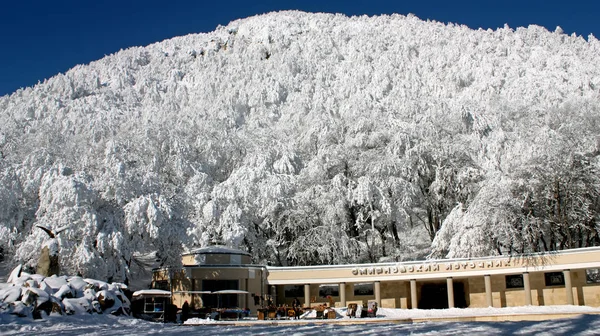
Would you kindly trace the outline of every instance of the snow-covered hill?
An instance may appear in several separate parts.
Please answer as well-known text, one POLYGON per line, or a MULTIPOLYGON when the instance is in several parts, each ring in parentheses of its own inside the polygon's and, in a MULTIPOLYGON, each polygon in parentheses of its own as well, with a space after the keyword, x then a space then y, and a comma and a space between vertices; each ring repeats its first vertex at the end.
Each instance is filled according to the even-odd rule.
POLYGON ((35 264, 45 234, 35 224, 55 228, 72 225, 57 236, 61 247, 61 267, 65 272, 114 281, 125 281, 138 256, 154 251, 162 264, 177 264, 182 250, 216 242, 249 250, 259 262, 278 264, 336 263, 419 258, 431 252, 436 256, 463 256, 548 250, 599 244, 597 224, 600 184, 598 169, 600 113, 600 42, 592 36, 585 39, 538 27, 485 31, 421 20, 413 16, 348 17, 341 15, 280 12, 235 21, 208 34, 190 35, 116 53, 0 99, 0 245, 9 261, 35 264))

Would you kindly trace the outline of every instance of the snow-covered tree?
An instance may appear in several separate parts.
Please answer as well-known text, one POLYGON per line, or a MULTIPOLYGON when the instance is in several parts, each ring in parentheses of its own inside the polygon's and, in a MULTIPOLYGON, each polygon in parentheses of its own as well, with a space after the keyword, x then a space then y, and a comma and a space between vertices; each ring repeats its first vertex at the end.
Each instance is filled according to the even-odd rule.
POLYGON ((0 98, 0 248, 11 263, 35 264, 44 236, 35 225, 52 228, 69 227, 58 236, 63 270, 99 278, 126 281, 141 255, 152 255, 165 265, 177 264, 181 251, 216 243, 249 250, 258 262, 282 265, 415 259, 426 255, 459 256, 551 250, 599 244, 598 116, 600 111, 600 44, 597 39, 550 32, 541 27, 472 30, 464 26, 423 21, 412 15, 357 17, 287 11, 238 20, 209 33, 178 37, 143 47, 129 48, 0 98))

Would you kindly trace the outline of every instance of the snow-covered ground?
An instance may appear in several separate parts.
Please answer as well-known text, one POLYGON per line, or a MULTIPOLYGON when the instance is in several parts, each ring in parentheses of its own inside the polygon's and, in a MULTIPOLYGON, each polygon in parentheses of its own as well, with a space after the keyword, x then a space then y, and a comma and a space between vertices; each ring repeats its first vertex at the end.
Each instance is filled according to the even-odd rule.
MULTIPOLYGON (((154 323, 127 317, 105 315, 51 316, 42 321, 37 321, 6 315, 0 315, 0 334, 5 335, 39 334, 50 335, 163 335, 178 335, 184 333, 188 335, 248 335, 271 334, 310 335, 320 334, 347 335, 366 335, 385 334, 402 335, 406 334, 417 335, 483 334, 502 335, 598 335, 600 328, 600 315, 592 315, 600 312, 598 308, 568 306, 556 306, 552 307, 530 307, 475 309, 462 309, 415 311, 384 309, 380 310, 382 316, 377 319, 382 323, 348 324, 350 325, 312 323, 288 321, 281 321, 277 325, 261 324, 241 326, 221 325, 215 322, 204 325, 188 326, 182 325, 154 323), (395 323, 392 318, 417 318, 461 316, 477 315, 477 316, 513 314, 532 314, 534 313, 582 313, 582 315, 571 318, 545 321, 501 322, 434 322, 412 323, 395 323)), ((363 322, 372 322, 373 319, 364 319, 363 322)))

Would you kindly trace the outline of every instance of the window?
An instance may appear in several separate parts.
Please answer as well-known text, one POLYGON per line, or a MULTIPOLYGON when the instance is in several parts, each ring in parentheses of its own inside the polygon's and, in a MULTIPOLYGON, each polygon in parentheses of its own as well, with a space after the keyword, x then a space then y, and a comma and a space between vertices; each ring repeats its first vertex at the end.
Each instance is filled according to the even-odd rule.
POLYGON ((558 286, 563 285, 565 284, 563 272, 552 272, 550 273, 545 273, 545 285, 548 286, 558 286))
POLYGON ((168 290, 170 290, 169 284, 167 280, 163 280, 159 281, 155 281, 153 284, 153 289, 168 290))
POLYGON ((198 265, 202 265, 206 264, 206 255, 202 254, 200 255, 196 255, 194 256, 195 262, 198 265))
POLYGON ((304 293, 303 285, 286 285, 284 288, 285 297, 290 298, 292 298, 303 297, 304 293))
POLYGON ((230 255, 230 265, 241 265, 241 255, 232 255, 234 254, 230 255))
POLYGON ((319 288, 319 296, 321 297, 334 296, 339 296, 339 285, 320 285, 319 288))
POLYGON ((594 268, 596 269, 586 269, 586 282, 589 283, 600 283, 600 269, 598 268, 594 268))
POLYGON ((505 278, 506 283, 506 287, 507 289, 514 288, 524 288, 524 284, 523 275, 521 274, 517 274, 515 275, 507 275, 505 278))
POLYGON ((164 302, 163 300, 155 299, 157 300, 153 299, 150 301, 146 300, 145 302, 144 311, 146 313, 163 312, 164 310, 164 302))
POLYGON ((354 286, 354 295, 357 296, 370 296, 374 295, 374 292, 373 283, 356 283, 354 286))

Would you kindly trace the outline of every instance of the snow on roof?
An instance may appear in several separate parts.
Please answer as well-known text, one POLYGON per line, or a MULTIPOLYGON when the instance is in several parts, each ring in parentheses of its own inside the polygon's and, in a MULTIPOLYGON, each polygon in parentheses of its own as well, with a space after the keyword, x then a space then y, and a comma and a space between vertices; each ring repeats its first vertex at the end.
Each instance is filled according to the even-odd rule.
POLYGON ((142 296, 171 296, 171 292, 169 291, 157 289, 146 289, 144 290, 140 290, 133 293, 133 297, 142 296))
POLYGON ((247 252, 242 250, 235 249, 220 245, 212 245, 214 246, 210 246, 202 248, 192 250, 188 253, 183 254, 185 255, 196 254, 223 254, 244 255, 249 256, 251 255, 247 252))
POLYGON ((229 289, 231 290, 223 290, 212 292, 215 294, 251 294, 247 291, 241 290, 235 290, 229 289))

